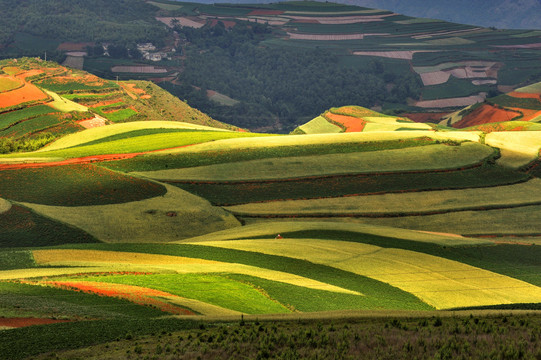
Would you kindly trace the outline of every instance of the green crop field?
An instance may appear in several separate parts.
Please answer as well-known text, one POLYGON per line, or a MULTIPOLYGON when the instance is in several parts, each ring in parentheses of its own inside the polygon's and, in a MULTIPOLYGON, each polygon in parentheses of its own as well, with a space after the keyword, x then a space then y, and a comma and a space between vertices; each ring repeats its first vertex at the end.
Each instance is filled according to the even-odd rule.
POLYGON ((121 109, 116 111, 105 113, 104 116, 108 119, 113 122, 119 122, 124 121, 137 114, 137 111, 134 110, 130 108, 126 108, 128 109, 121 109))
POLYGON ((62 123, 57 115, 42 115, 23 121, 19 122, 1 131, 0 132, 0 136, 19 137, 43 130, 62 123))
POLYGON ((150 172, 141 172, 142 175, 161 180, 193 180, 226 181, 284 179, 316 176, 387 172, 400 172, 418 170, 425 170, 448 169, 470 166, 481 162, 493 154, 493 150, 477 143, 464 143, 459 146, 437 145, 362 153, 334 154, 329 155, 279 158, 213 165, 182 169, 165 170, 150 172), (251 168, 250 174, 242 172, 244 168, 251 168))
POLYGON ((58 82, 53 79, 48 79, 35 83, 40 87, 59 94, 68 93, 71 91, 106 91, 110 89, 116 90, 119 86, 112 82, 107 82, 103 84, 99 85, 89 85, 81 81, 74 80, 69 82, 67 81, 58 82))
POLYGON ((12 90, 22 86, 23 85, 20 81, 12 79, 5 77, 0 77, 0 92, 3 92, 12 90))
POLYGON ((52 108, 46 105, 38 105, 29 107, 19 110, 8 112, 0 114, 0 128, 4 129, 20 121, 47 114, 55 112, 52 108))
POLYGON ((132 177, 127 176, 105 169, 91 165, 68 165, 49 168, 26 169, 14 170, 5 170, 0 173, 0 196, 10 200, 50 205, 73 206, 78 206, 121 203, 140 200, 158 196, 165 194, 166 189, 158 184, 132 177), (19 186, 29 182, 33 186, 19 186))
POLYGON ((541 98, 518 98, 507 95, 500 95, 490 99, 490 102, 496 104, 500 106, 507 107, 528 109, 537 110, 541 110, 541 98))
POLYGON ((344 131, 339 127, 330 123, 323 117, 319 116, 307 123, 299 127, 302 132, 306 134, 329 133, 338 133, 344 131))
POLYGON ((323 177, 315 179, 300 179, 281 182, 244 182, 233 183, 225 182, 219 183, 191 182, 171 182, 171 184, 202 197, 218 205, 231 205, 265 201, 295 199, 306 199, 401 192, 446 189, 475 188, 511 184, 526 180, 528 175, 496 166, 483 166, 458 171, 438 172, 393 173, 389 174, 340 176, 336 177, 323 177))

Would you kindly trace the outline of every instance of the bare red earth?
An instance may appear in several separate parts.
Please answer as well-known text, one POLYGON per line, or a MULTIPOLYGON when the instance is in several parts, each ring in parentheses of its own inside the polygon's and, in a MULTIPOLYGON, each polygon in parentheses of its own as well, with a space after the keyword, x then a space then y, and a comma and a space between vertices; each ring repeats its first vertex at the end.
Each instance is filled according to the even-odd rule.
POLYGON ((507 94, 506 95, 517 98, 528 98, 541 99, 541 94, 530 93, 516 92, 512 92, 507 94))
POLYGON ((500 122, 509 121, 513 118, 517 116, 522 115, 519 112, 504 110, 493 106, 488 104, 483 104, 466 116, 461 120, 453 125, 453 127, 458 128, 463 128, 480 125, 488 123, 500 122))
POLYGON ((345 115, 341 115, 335 114, 329 112, 325 114, 325 117, 332 121, 342 125, 346 128, 345 132, 362 132, 366 124, 366 121, 355 117, 345 115))

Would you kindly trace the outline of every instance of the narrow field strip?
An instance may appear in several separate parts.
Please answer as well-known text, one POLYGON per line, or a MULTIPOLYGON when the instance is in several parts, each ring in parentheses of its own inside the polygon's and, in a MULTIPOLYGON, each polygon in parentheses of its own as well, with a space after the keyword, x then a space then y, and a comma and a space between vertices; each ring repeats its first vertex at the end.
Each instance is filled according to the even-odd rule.
POLYGON ((33 255, 38 265, 57 266, 86 266, 93 267, 102 266, 106 269, 118 269, 119 264, 123 270, 131 269, 141 270, 148 266, 152 271, 167 270, 182 273, 236 273, 308 288, 355 295, 361 295, 360 293, 294 274, 239 264, 193 258, 151 254, 90 250, 68 250, 34 250, 33 255))
POLYGON ((58 221, 72 225, 85 231, 99 240, 107 242, 166 242, 199 235, 241 225, 234 216, 220 208, 211 206, 209 202, 173 186, 165 185, 167 191, 164 195, 143 200, 118 204, 87 206, 51 206, 32 203, 23 203, 28 207, 39 213, 58 221))
POLYGON ((357 243, 311 239, 275 239, 273 240, 246 240, 197 243, 201 245, 241 250, 262 252, 266 254, 285 256, 307 260, 315 263, 328 265, 381 281, 411 293, 439 309, 512 303, 541 302, 541 288, 515 279, 461 263, 421 253, 398 249, 387 249, 371 245, 357 243))
POLYGON ((246 138, 219 140, 209 143, 199 144, 195 145, 189 149, 164 150, 163 153, 173 154, 175 153, 213 151, 220 150, 237 150, 246 149, 269 148, 288 146, 333 144, 334 145, 349 143, 365 142, 384 141, 406 139, 413 139, 421 137, 429 137, 436 140, 443 140, 470 141, 479 142, 481 132, 469 132, 463 131, 441 132, 413 130, 405 132, 372 132, 368 133, 360 132, 332 134, 317 134, 276 136, 256 138, 246 138))
POLYGON ((371 174, 361 174, 315 177, 300 179, 285 179, 261 181, 224 182, 169 181, 169 183, 208 200, 212 203, 221 206, 228 206, 273 201, 319 199, 352 196, 431 191, 498 186, 519 183, 531 178, 527 174, 499 167, 483 165, 467 169, 460 169, 440 171, 425 171, 371 174))
POLYGON ((477 164, 493 154, 493 149, 477 143, 464 143, 460 146, 434 145, 394 150, 386 150, 364 153, 333 154, 317 156, 309 156, 286 158, 279 158, 195 167, 186 169, 176 169, 136 173, 140 175, 159 180, 199 180, 220 181, 281 179, 289 178, 328 175, 421 170, 433 170, 465 167, 477 164), (245 169, 250 169, 249 173, 245 169))
POLYGON ((263 216, 268 215, 291 215, 302 216, 325 215, 378 216, 405 216, 409 214, 430 214, 456 211, 477 210, 500 208, 508 208, 535 205, 541 205, 541 179, 536 178, 526 182, 514 185, 472 189, 452 190, 375 195, 357 196, 322 199, 279 201, 267 203, 257 203, 225 207, 228 210, 239 215, 263 216))
POLYGON ((358 221, 368 224, 399 227, 407 229, 418 230, 447 232, 465 235, 488 235, 492 234, 513 236, 518 235, 540 234, 541 230, 541 206, 535 205, 533 206, 523 206, 515 208, 477 211, 465 211, 442 214, 419 216, 409 216, 393 218, 364 218, 358 221))

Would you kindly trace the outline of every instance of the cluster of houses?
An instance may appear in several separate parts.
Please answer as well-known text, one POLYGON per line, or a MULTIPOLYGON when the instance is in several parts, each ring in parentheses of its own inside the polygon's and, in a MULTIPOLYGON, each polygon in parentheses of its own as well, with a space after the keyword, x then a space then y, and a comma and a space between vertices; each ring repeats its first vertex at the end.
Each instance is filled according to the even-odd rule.
MULTIPOLYGON (((137 44, 137 48, 141 53, 144 59, 152 61, 161 61, 162 59, 166 59, 171 60, 171 58, 167 53, 163 52, 156 52, 156 47, 151 43, 140 43, 142 44, 137 44)), ((176 51, 173 47, 172 52, 176 51)))

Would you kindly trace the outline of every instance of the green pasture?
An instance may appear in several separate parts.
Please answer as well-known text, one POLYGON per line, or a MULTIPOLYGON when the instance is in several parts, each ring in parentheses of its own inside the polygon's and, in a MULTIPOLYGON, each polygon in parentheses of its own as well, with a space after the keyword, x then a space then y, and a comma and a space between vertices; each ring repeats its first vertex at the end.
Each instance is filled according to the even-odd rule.
POLYGON ((225 274, 156 274, 154 275, 121 275, 90 277, 83 277, 85 281, 105 282, 137 286, 155 289, 183 297, 189 298, 245 313, 252 314, 275 313, 284 313, 289 311, 286 307, 266 297, 254 287, 242 282, 231 279, 225 274))
POLYGON ((89 129, 62 138, 49 145, 44 151, 63 149, 77 146, 101 139, 133 131, 142 131, 156 129, 180 129, 203 130, 209 130, 220 131, 220 129, 216 129, 211 127, 181 122, 163 121, 140 121, 121 124, 115 124, 107 126, 89 129))
POLYGON ((484 165, 475 168, 456 171, 440 172, 427 172, 402 173, 329 177, 324 177, 316 179, 302 179, 280 182, 221 183, 175 182, 171 184, 204 198, 217 205, 233 205, 264 201, 295 199, 308 199, 333 197, 401 192, 485 187, 511 184, 523 181, 529 178, 527 174, 497 166, 484 165))
POLYGON ((61 166, 12 170, 5 170, 0 173, 0 197, 16 201, 61 206, 77 206, 115 204, 141 200, 166 194, 166 189, 162 186, 152 182, 128 176, 99 167, 91 165, 66 165, 61 166))
MULTIPOLYGON (((165 185, 166 193, 161 192, 152 197, 145 200, 140 199, 146 195, 136 187, 128 194, 139 199, 138 201, 118 203, 119 197, 113 192, 113 199, 118 202, 106 205, 68 206, 62 206, 44 205, 32 203, 23 204, 39 214, 76 228, 81 229, 100 241, 109 242, 157 242, 162 243, 200 235, 229 228, 240 226, 240 222, 231 214, 218 207, 213 207, 208 201, 174 187, 165 185)), ((100 195, 95 195, 96 199, 79 200, 79 202, 91 202, 98 203, 103 201, 100 195)), ((161 191, 161 186, 154 183, 146 183, 146 186, 158 187, 161 191)), ((138 179, 134 181, 145 181, 138 179)))
POLYGON ((23 109, 0 114, 0 128, 3 129, 8 127, 20 121, 28 119, 42 115, 49 114, 56 111, 50 107, 46 105, 36 105, 38 106, 27 107, 23 109))
MULTIPOLYGON (((69 226, 64 223, 55 221, 47 217, 42 216, 27 208, 19 205, 13 205, 11 209, 4 213, 0 214, 0 248, 51 246, 68 243, 91 243, 98 241, 87 233, 77 228, 69 226)), ((23 268, 33 263, 33 259, 29 258, 25 255, 9 253, 2 251, 0 257, 2 257, 0 268, 23 268)))
POLYGON ((355 153, 263 159, 195 167, 184 169, 174 169, 149 172, 143 172, 137 173, 154 179, 170 181, 179 180, 238 181, 245 180, 288 179, 305 177, 367 173, 400 172, 418 170, 428 170, 451 169, 470 166, 482 162, 494 153, 493 149, 477 143, 463 143, 459 146, 441 145, 435 145, 388 150, 355 153))
MULTIPOLYGON (((152 171, 168 169, 184 168, 261 159, 302 156, 332 154, 385 150, 430 145, 436 142, 429 138, 407 138, 403 140, 395 140, 352 143, 295 145, 283 146, 230 149, 226 147, 214 150, 168 154, 156 154, 140 156, 130 159, 106 162, 100 165, 111 169, 125 172, 138 171, 152 171)), ((298 137, 299 141, 303 139, 298 137)))
POLYGON ((80 94, 76 93, 74 94, 63 94, 62 96, 63 98, 77 102, 87 100, 97 100, 106 99, 111 97, 115 97, 120 95, 120 93, 116 93, 94 94, 80 94))
POLYGON ((541 94, 541 82, 539 82, 525 87, 521 87, 521 88, 514 90, 518 92, 531 93, 541 94))
POLYGON ((0 136, 11 137, 21 137, 27 135, 61 124, 58 115, 42 115, 23 121, 19 122, 5 129, 0 131, 0 136))
POLYGON ((415 215, 472 210, 482 210, 500 208, 511 208, 530 205, 541 205, 541 195, 537 196, 535 194, 541 193, 541 180, 533 179, 527 182, 513 185, 470 189, 432 191, 429 196, 423 192, 417 192, 363 196, 353 196, 334 198, 302 200, 289 200, 277 202, 257 203, 233 206, 226 209, 236 214, 243 216, 339 216, 344 214, 356 216, 373 216, 377 217, 415 215))

